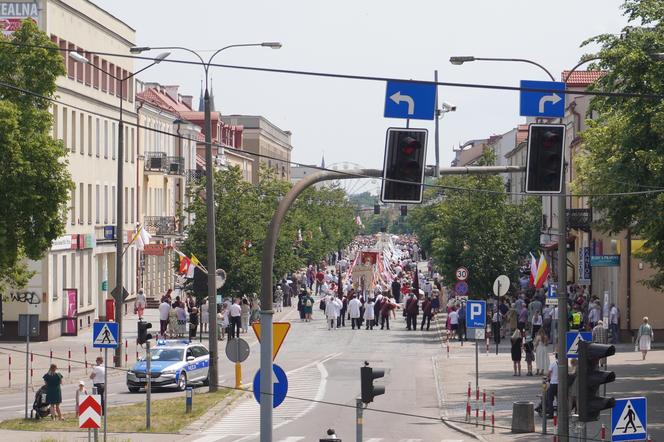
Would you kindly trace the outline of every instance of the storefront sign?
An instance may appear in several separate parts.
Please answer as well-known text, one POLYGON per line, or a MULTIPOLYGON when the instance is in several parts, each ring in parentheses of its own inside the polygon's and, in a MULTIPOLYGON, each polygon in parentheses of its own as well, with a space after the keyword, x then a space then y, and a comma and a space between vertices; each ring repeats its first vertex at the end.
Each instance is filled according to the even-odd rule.
POLYGON ((36 2, 0 2, 0 30, 4 36, 9 36, 19 29, 22 23, 22 21, 28 18, 32 20, 36 23, 39 16, 38 6, 36 2))
POLYGON ((590 251, 590 247, 581 247, 579 250, 579 257, 578 264, 579 278, 578 283, 582 285, 586 285, 591 284, 591 274, 590 251))
POLYGON ((72 235, 65 235, 55 239, 52 243, 51 250, 54 251, 63 250, 67 250, 72 249, 72 235))
POLYGON ((86 249, 90 249, 96 247, 96 239, 94 235, 90 234, 82 234, 78 235, 78 249, 81 250, 86 249))
POLYGON ((620 266, 620 255, 597 255, 595 256, 591 256, 590 262, 592 267, 616 267, 620 266))
POLYGON ((145 255, 154 256, 164 256, 164 244, 146 244, 145 243, 143 252, 145 255))

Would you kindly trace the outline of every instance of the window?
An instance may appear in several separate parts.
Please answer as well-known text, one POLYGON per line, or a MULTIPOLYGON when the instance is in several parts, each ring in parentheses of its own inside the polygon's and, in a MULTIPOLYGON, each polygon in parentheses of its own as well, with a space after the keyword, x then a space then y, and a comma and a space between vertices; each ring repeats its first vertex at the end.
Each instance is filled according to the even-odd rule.
MULTIPOLYGON (((76 80, 81 83, 83 83, 84 79, 84 67, 83 63, 79 62, 76 62, 76 80)), ((81 48, 76 48, 77 52, 83 56, 84 52, 81 48)))
MULTIPOLYGON (((115 75, 116 79, 116 96, 121 97, 122 95, 122 90, 123 84, 124 82, 120 79, 124 78, 122 74, 122 69, 118 66, 116 66, 115 75)), ((113 73, 113 71, 110 72, 113 73)))
MULTIPOLYGON (((123 99, 127 100, 128 96, 128 91, 129 83, 133 80, 129 79, 128 80, 122 81, 122 91, 123 99)), ((126 79, 128 75, 127 71, 123 69, 120 78, 125 79, 126 79)))
POLYGON ((108 153, 109 149, 108 142, 109 142, 108 135, 108 120, 104 121, 104 158, 108 158, 108 153))
POLYGON ((62 289, 67 288, 67 256, 66 254, 62 256, 62 289))
POLYGON ((109 75, 109 88, 108 92, 111 94, 115 94, 115 90, 116 80, 111 76, 115 75, 115 66, 113 63, 109 63, 107 72, 108 72, 112 75, 109 75))
POLYGON ((71 271, 70 288, 76 288, 76 254, 71 254, 71 271))
MULTIPOLYGON (((99 89, 99 69, 93 69, 92 70, 93 86, 95 89, 99 89)), ((95 55, 94 57, 93 55, 93 64, 98 68, 100 67, 100 61, 99 56, 95 55)))
POLYGON ((104 223, 108 225, 108 185, 104 185, 104 198, 103 202, 104 210, 104 223))
POLYGON ((131 212, 130 221, 133 224, 135 222, 134 209, 135 209, 134 202, 134 188, 131 188, 130 195, 131 193, 131 198, 130 203, 131 201, 130 212, 131 212))
POLYGON ((82 112, 80 115, 80 119, 79 124, 80 128, 79 132, 80 136, 80 154, 84 156, 85 146, 85 129, 84 124, 85 120, 85 117, 82 112))
POLYGON ((124 223, 127 224, 128 222, 128 215, 129 217, 128 208, 128 189, 126 186, 124 189, 124 223))
POLYGON ((87 193, 88 191, 87 197, 88 195, 87 202, 87 209, 88 207, 87 216, 87 222, 88 224, 92 224, 92 184, 88 184, 88 188, 87 193))
MULTIPOLYGON (((82 296, 85 285, 85 275, 86 273, 84 268, 85 262, 84 255, 80 255, 80 265, 79 280, 78 291, 79 307, 84 307, 84 297, 82 296)), ((89 269, 88 271, 87 273, 89 273, 89 269)))
POLYGON ((65 107, 63 107, 62 118, 63 116, 62 127, 62 139, 66 149, 68 146, 68 123, 67 125, 68 119, 67 120, 68 114, 68 109, 65 107))
POLYGON ((108 65, 107 61, 103 60, 102 59, 100 73, 102 81, 101 82, 102 87, 102 91, 106 92, 107 91, 108 83, 108 76, 106 73, 108 70, 108 65))
POLYGON ((71 152, 74 153, 76 152, 76 144, 78 134, 77 131, 76 122, 77 124, 76 117, 76 111, 72 109, 71 114, 71 152))
POLYGON ((75 189, 71 189, 70 192, 70 215, 71 219, 70 221, 72 225, 76 224, 76 209, 75 205, 76 201, 76 193, 75 189))
POLYGON ((88 156, 92 156, 93 143, 92 139, 93 135, 93 129, 92 116, 88 116, 88 123, 87 127, 88 139, 88 156))
POLYGON ((111 144, 112 154, 112 159, 115 160, 116 158, 116 124, 114 121, 112 124, 112 130, 111 134, 112 140, 111 144))
POLYGON ((135 142, 134 137, 135 131, 134 133, 135 128, 131 128, 130 131, 131 134, 130 139, 130 162, 134 164, 135 148, 135 142))
POLYGON ((76 61, 72 58, 68 56, 68 54, 75 50, 75 45, 70 43, 68 45, 69 52, 64 52, 63 55, 67 60, 68 62, 67 74, 70 79, 74 79, 75 78, 76 68, 76 61))
POLYGON ((88 276, 87 283, 88 281, 87 288, 87 303, 88 305, 92 305, 92 291, 93 293, 92 286, 92 274, 93 276, 92 269, 92 253, 90 252, 88 253, 87 254, 87 272, 88 276))
POLYGON ((58 139, 58 124, 59 122, 58 107, 55 103, 52 108, 53 122, 52 131, 53 137, 54 139, 58 139))
POLYGON ((124 151, 124 161, 127 162, 129 161, 129 132, 128 128, 123 126, 124 146, 123 145, 124 151))
POLYGON ((66 41, 61 39, 59 42, 59 46, 61 50, 60 54, 63 58, 63 63, 64 63, 67 74, 69 74, 69 67, 68 69, 69 64, 67 58, 68 60, 67 50, 66 52, 67 46, 67 45, 66 41))
POLYGON ((89 62, 85 64, 85 85, 90 86, 92 82, 92 67, 91 63, 93 62, 93 57, 91 56, 93 55, 88 52, 84 52, 84 56, 89 60, 89 62))
POLYGON ((79 224, 83 224, 84 220, 84 184, 80 182, 79 187, 79 215, 78 222, 79 224))
POLYGON ((52 300, 58 300, 58 286, 57 284, 58 280, 57 276, 58 272, 58 258, 54 255, 52 259, 51 282, 52 300))
POLYGON ((116 209, 115 211, 116 205, 116 190, 115 186, 112 186, 111 193, 111 202, 112 206, 111 209, 112 219, 111 221, 114 225, 116 221, 116 209))
POLYGON ((95 215, 96 213, 95 221, 96 219, 95 223, 98 224, 100 223, 100 185, 98 184, 97 183, 95 192, 96 210, 95 215))
POLYGON ((96 136, 96 157, 99 158, 100 156, 100 145, 101 141, 100 128, 100 119, 96 118, 95 134, 96 136))

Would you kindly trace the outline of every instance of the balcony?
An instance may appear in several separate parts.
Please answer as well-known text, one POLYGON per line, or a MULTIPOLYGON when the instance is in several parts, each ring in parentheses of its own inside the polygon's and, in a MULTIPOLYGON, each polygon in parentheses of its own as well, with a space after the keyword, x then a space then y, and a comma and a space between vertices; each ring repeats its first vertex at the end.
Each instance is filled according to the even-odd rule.
POLYGON ((184 165, 184 157, 176 156, 167 156, 168 172, 169 175, 178 175, 182 176, 185 172, 184 165))
POLYGON ((567 209, 567 228, 572 229, 581 230, 585 232, 590 232, 591 228, 592 220, 592 209, 567 209))
POLYGON ((200 184, 205 176, 205 170, 190 169, 185 172, 186 184, 189 186, 200 184))
POLYGON ((144 216, 144 225, 147 230, 151 235, 160 236, 170 236, 179 234, 178 230, 176 227, 176 218, 173 216, 144 216))
POLYGON ((161 152, 146 152, 145 155, 144 169, 146 173, 153 173, 164 174, 169 172, 169 165, 168 158, 165 153, 161 152))

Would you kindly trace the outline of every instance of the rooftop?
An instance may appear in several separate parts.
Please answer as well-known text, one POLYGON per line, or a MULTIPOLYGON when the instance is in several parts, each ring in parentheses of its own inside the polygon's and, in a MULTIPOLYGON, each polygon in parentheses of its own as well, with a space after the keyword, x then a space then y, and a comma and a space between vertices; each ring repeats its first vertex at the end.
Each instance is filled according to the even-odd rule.
POLYGON ((576 87, 586 87, 590 85, 598 80, 608 73, 605 71, 575 71, 569 76, 570 71, 563 71, 561 74, 561 78, 566 84, 566 86, 571 88, 576 87))

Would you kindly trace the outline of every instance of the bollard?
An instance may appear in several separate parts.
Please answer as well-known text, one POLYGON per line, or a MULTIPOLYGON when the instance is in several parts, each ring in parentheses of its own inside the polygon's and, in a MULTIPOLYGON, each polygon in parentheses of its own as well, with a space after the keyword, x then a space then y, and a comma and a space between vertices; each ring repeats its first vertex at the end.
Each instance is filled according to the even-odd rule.
POLYGON ((33 365, 34 355, 31 351, 30 356, 30 384, 33 385, 33 365))
POLYGON ((547 434, 547 415, 546 402, 547 388, 547 384, 545 380, 542 384, 541 408, 542 418, 542 434, 547 434))
POLYGON ((50 348, 49 355, 49 364, 52 364, 53 352, 52 348, 51 350, 50 348))
POLYGON ((9 366, 8 371, 9 383, 8 387, 11 388, 11 367, 12 361, 11 354, 8 355, 9 366))
POLYGON ((193 388, 191 387, 187 387, 185 391, 186 391, 186 396, 185 394, 186 399, 186 403, 185 412, 187 413, 191 413, 192 409, 193 401, 193 388))
POLYGON ((489 352, 489 345, 490 341, 488 337, 486 339, 486 353, 488 356, 489 352))
POLYGON ((87 371, 88 366, 87 357, 87 345, 84 345, 84 358, 85 368, 87 371))
POLYGON ((494 415, 495 409, 495 397, 494 392, 491 392, 491 432, 495 434, 495 413, 494 415))
POLYGON ((557 416, 557 412, 554 412, 553 421, 554 428, 553 429, 553 442, 557 442, 558 440, 558 433, 557 416))
POLYGON ((447 342, 446 345, 447 358, 449 359, 450 355, 450 351, 449 342, 447 342))
POLYGON ((606 428, 604 424, 601 425, 600 434, 600 439, 602 442, 606 442, 606 428))
POLYGON ((71 349, 68 349, 68 377, 71 377, 71 349))
POLYGON ((475 411, 475 426, 478 427, 479 425, 479 407, 480 393, 478 385, 476 388, 475 411))
POLYGON ((466 414, 466 421, 470 421, 471 409, 471 403, 470 405, 471 397, 471 384, 469 381, 468 386, 467 395, 466 414))
POLYGON ((128 365, 128 339, 125 339, 125 344, 124 361, 125 367, 129 366, 128 365))
POLYGON ((512 433, 535 433, 534 410, 534 404, 529 401, 517 401, 513 403, 512 419, 512 423, 511 427, 512 433))
POLYGON ((483 426, 483 430, 487 429, 486 428, 486 391, 487 390, 483 389, 482 404, 482 414, 483 426))

